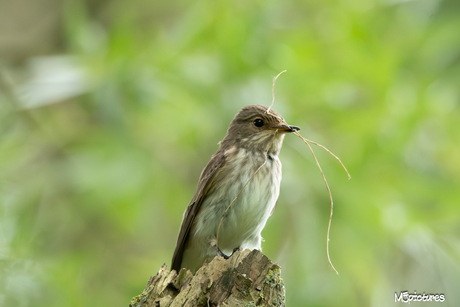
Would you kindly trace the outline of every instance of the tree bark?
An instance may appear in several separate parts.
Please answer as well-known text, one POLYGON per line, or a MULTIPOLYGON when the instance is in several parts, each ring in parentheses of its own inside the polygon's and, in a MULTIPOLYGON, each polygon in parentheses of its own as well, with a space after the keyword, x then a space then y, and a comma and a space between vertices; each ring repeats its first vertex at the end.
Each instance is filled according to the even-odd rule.
POLYGON ((284 283, 281 277, 281 269, 279 265, 272 262, 258 250, 237 251, 228 259, 217 256, 209 263, 204 265, 193 275, 189 270, 181 269, 179 273, 168 270, 166 264, 161 267, 156 276, 150 278, 145 289, 142 293, 131 300, 130 307, 149 307, 188 306, 192 307, 207 306, 242 306, 246 307, 261 306, 285 306, 285 290, 284 283))

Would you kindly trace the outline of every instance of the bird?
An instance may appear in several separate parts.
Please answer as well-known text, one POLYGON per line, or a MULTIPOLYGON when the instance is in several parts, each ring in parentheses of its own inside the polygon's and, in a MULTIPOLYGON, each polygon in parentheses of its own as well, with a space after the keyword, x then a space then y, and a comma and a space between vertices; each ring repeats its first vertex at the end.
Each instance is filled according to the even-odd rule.
POLYGON ((184 213, 170 267, 178 272, 182 268, 190 269, 194 274, 205 262, 210 262, 217 254, 227 258, 235 251, 239 249, 261 250, 262 237, 261 233, 268 219, 272 215, 278 199, 282 172, 279 156, 285 134, 301 130, 296 126, 291 126, 273 109, 260 105, 250 105, 242 108, 233 118, 219 147, 201 173, 195 193, 184 213))

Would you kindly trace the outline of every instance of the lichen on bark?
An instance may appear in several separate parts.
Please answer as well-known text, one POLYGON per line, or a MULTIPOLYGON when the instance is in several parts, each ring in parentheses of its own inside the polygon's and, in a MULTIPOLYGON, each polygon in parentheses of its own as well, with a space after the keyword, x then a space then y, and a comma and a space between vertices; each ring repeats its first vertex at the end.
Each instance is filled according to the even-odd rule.
POLYGON ((192 307, 209 306, 285 306, 285 287, 282 279, 280 266, 271 262, 267 257, 257 250, 237 251, 227 260, 219 256, 215 257, 211 262, 204 265, 193 275, 189 270, 183 269, 178 272, 168 270, 165 263, 155 276, 151 277, 146 287, 142 293, 131 300, 130 307, 163 307, 188 306, 192 307))

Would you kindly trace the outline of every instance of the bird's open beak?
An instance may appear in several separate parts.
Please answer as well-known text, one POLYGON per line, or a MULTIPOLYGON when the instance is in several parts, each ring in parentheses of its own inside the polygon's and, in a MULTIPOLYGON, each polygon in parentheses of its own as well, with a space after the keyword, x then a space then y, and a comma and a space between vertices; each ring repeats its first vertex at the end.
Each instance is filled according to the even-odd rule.
POLYGON ((302 130, 299 127, 295 126, 289 126, 283 125, 281 126, 277 126, 269 128, 273 130, 278 130, 278 131, 286 133, 290 133, 302 130))

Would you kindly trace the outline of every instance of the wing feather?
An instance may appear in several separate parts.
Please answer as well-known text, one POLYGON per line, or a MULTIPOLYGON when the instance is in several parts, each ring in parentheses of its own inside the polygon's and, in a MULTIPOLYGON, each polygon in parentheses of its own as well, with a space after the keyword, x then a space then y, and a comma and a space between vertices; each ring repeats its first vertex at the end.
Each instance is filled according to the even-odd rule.
POLYGON ((216 175, 225 163, 226 159, 224 153, 218 150, 208 163, 201 173, 196 192, 184 213, 178 237, 175 250, 173 255, 171 268, 178 272, 181 268, 183 253, 185 247, 188 239, 191 227, 204 199, 208 192, 216 175))

